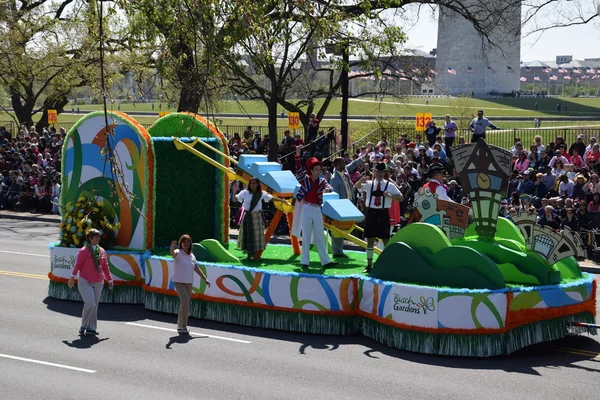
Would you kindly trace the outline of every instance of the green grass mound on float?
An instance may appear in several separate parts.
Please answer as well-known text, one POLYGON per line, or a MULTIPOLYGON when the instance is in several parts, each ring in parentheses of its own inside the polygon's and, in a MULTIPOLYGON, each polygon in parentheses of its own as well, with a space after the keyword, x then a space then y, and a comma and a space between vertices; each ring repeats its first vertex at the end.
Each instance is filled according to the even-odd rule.
POLYGON ((485 240, 474 235, 473 224, 468 228, 464 238, 448 239, 443 231, 434 225, 422 223, 414 223, 405 227, 394 235, 375 264, 371 276, 375 278, 389 281, 431 286, 476 289, 501 289, 513 284, 534 286, 558 284, 565 280, 581 278, 582 274, 577 262, 572 256, 551 265, 539 255, 525 248, 525 241, 519 230, 511 227, 512 223, 502 217, 498 221, 498 230, 494 239, 485 240))

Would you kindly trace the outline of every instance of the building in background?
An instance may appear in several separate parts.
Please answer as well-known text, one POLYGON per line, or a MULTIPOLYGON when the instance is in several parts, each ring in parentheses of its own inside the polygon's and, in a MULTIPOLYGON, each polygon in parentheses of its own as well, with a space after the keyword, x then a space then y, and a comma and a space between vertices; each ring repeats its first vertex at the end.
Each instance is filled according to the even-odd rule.
MULTIPOLYGON (((442 91, 451 95, 471 95, 480 96, 512 93, 518 91, 520 86, 519 75, 520 57, 520 32, 521 10, 521 5, 503 9, 501 20, 495 15, 482 20, 496 21, 490 37, 497 47, 485 46, 480 36, 476 31, 472 24, 463 17, 444 7, 440 7, 438 33, 436 67, 438 73, 435 80, 436 86, 442 91)), ((468 0, 472 7, 476 7, 483 0, 468 0)))
POLYGON ((600 58, 586 58, 582 60, 575 60, 571 55, 557 55, 553 61, 546 61, 534 60, 521 63, 520 68, 521 92, 536 94, 541 93, 551 95, 600 95, 600 58))

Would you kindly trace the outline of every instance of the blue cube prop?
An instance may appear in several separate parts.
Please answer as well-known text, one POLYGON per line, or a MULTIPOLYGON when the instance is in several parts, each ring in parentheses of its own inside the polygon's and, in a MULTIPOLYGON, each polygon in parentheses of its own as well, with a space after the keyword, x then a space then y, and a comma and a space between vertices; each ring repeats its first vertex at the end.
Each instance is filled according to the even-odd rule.
POLYGON ((350 200, 346 199, 336 199, 324 202, 322 209, 322 213, 326 216, 334 220, 341 221, 356 221, 358 222, 364 220, 364 215, 358 209, 350 200))
POLYGON ((268 162, 268 157, 264 155, 244 154, 239 157, 238 166, 241 169, 249 173, 250 173, 250 169, 252 165, 253 164, 257 162, 268 162))
POLYGON ((286 170, 284 171, 270 171, 260 178, 261 182, 272 189, 277 193, 284 194, 290 194, 295 192, 297 186, 299 186, 298 182, 295 177, 291 171, 286 170))
POLYGON ((328 193, 324 193, 323 196, 323 203, 324 203, 331 200, 338 200, 339 198, 339 194, 335 192, 332 192, 328 193))
POLYGON ((254 162, 250 167, 250 174, 260 179, 265 173, 272 171, 282 171, 282 165, 276 162, 254 162))

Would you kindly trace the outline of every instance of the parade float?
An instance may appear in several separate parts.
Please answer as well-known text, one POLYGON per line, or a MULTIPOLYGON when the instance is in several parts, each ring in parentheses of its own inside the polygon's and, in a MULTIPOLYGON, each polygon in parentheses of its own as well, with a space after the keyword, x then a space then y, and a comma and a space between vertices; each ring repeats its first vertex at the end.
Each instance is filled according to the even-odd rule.
MULTIPOLYGON (((536 225, 534 217, 523 213, 512 222, 497 216, 501 199, 506 196, 511 154, 482 141, 454 147, 452 151, 461 182, 473 201, 471 225, 468 207, 441 200, 427 190, 420 190, 415 200, 416 221, 397 232, 377 258, 370 277, 360 273, 365 264, 365 252, 353 252, 333 270, 316 269, 317 262, 311 264, 311 273, 303 273, 299 265, 300 245, 294 236, 289 245, 268 245, 260 262, 240 262, 241 254, 229 238, 229 180, 245 182, 252 176, 259 177, 264 189, 284 199, 292 199, 298 183, 294 175, 260 155, 242 155, 238 161, 229 157, 225 137, 201 116, 178 112, 161 118, 147 130, 124 113, 108 112, 109 127, 102 112, 83 117, 68 133, 63 145, 63 173, 60 205, 63 212, 59 241, 50 245, 51 258, 49 296, 61 299, 80 300, 78 290, 66 287, 78 249, 82 245, 86 230, 92 227, 102 229, 102 244, 112 247, 106 252, 115 283, 113 291, 104 290, 102 302, 143 304, 147 309, 176 314, 179 302, 172 282, 173 264, 167 246, 185 232, 192 236, 198 265, 213 284, 210 288, 196 277, 190 313, 194 317, 235 324, 316 334, 345 335, 361 334, 394 348, 433 354, 480 357, 507 354, 527 346, 565 336, 571 323, 594 323, 596 308, 596 282, 592 275, 581 272, 576 259, 584 255, 579 237, 567 230, 559 233, 536 225)), ((348 201, 332 193, 325 196, 322 208, 326 229, 363 247, 365 243, 351 235, 363 215, 348 201)), ((282 204, 264 234, 268 242, 281 218, 291 220, 294 203, 282 204)))

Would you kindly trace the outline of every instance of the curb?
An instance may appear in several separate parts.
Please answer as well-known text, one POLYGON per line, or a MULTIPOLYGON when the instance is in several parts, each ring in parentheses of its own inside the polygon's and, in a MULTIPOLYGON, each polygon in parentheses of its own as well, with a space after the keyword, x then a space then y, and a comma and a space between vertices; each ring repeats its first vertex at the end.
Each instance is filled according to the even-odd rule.
POLYGON ((47 217, 36 215, 28 215, 8 214, 4 214, 0 213, 0 219, 8 219, 23 220, 34 221, 54 223, 59 224, 60 222, 60 218, 47 217))

